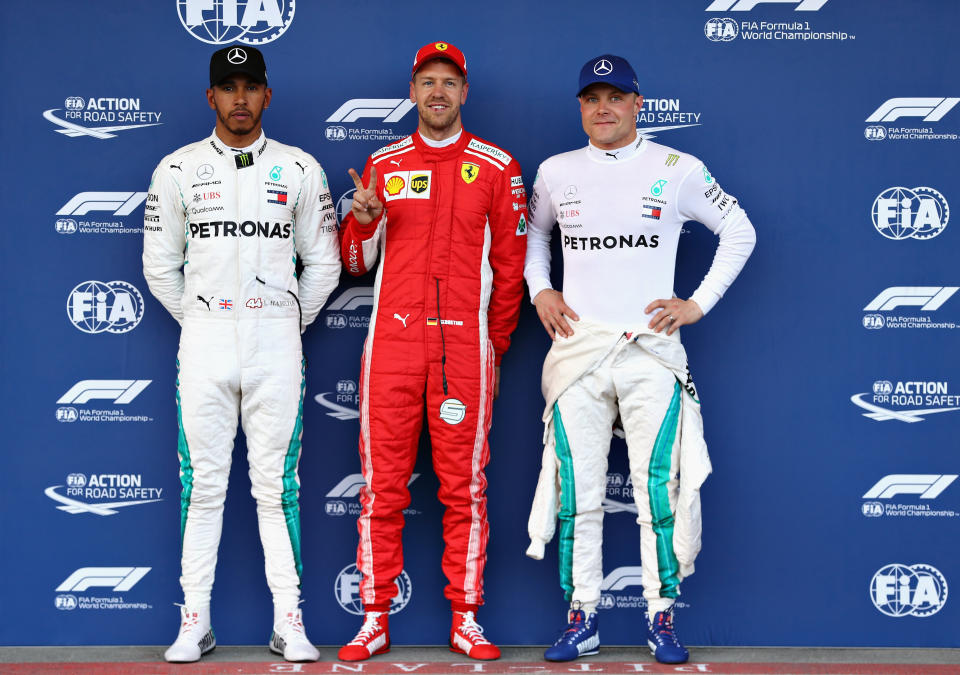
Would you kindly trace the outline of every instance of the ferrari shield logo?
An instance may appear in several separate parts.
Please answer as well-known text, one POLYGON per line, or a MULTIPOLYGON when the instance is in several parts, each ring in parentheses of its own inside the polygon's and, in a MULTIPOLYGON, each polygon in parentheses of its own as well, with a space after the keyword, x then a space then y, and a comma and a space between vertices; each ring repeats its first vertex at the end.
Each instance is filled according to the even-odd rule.
POLYGON ((480 167, 477 164, 465 162, 461 166, 461 176, 465 183, 469 184, 475 181, 479 174, 480 167))

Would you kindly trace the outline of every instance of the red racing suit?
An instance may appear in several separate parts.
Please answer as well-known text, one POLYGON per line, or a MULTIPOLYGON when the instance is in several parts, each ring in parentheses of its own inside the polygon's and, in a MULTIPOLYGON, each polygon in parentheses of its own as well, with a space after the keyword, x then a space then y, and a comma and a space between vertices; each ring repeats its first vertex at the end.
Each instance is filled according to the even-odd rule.
POLYGON ((463 131, 456 143, 440 148, 427 146, 418 132, 369 156, 362 180, 368 185, 371 167, 377 169, 377 190, 385 209, 379 220, 364 226, 348 214, 341 227, 343 261, 351 275, 365 274, 381 257, 374 290, 374 305, 362 359, 360 383, 360 456, 366 486, 362 489, 357 564, 362 573, 361 597, 367 611, 386 611, 396 593, 395 579, 403 569, 401 533, 410 496, 407 488, 414 464, 426 404, 434 467, 440 482, 439 498, 446 508, 443 518, 445 548, 442 565, 449 582, 444 591, 456 611, 474 609, 483 602, 483 574, 488 536, 484 470, 489 458, 488 433, 491 421, 495 364, 499 365, 517 322, 521 302, 526 238, 526 200, 519 163, 504 151, 463 131))

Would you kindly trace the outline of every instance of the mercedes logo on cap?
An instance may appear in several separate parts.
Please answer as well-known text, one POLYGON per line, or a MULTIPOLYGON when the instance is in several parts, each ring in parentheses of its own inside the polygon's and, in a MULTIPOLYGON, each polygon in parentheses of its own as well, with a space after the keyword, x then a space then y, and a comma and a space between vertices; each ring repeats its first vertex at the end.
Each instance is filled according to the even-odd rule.
POLYGON ((243 63, 247 60, 247 54, 242 48, 236 47, 231 49, 227 56, 227 60, 232 64, 237 65, 243 63))
POLYGON ((611 73, 613 69, 611 62, 606 59, 599 59, 594 66, 593 71, 596 75, 601 76, 607 75, 611 73))

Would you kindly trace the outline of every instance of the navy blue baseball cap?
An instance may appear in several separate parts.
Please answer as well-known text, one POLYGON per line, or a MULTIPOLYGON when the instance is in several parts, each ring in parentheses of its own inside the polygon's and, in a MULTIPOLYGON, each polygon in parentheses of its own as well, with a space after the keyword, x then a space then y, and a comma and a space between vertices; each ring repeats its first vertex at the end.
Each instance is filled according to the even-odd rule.
POLYGON ((627 60, 621 57, 609 54, 605 54, 588 60, 581 70, 579 80, 578 96, 589 86, 596 83, 603 83, 608 84, 624 92, 630 92, 640 95, 639 86, 635 72, 627 60))

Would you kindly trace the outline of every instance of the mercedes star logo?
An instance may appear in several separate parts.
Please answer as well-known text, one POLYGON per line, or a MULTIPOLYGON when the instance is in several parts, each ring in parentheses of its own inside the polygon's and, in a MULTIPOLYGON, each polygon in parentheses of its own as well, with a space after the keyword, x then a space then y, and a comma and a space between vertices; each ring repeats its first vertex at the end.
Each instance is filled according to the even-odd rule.
POLYGON ((243 63, 247 60, 247 55, 245 51, 241 48, 235 47, 228 52, 227 59, 230 63, 235 65, 243 63))
POLYGON ((613 69, 611 62, 606 59, 599 59, 594 66, 593 71, 596 75, 601 76, 607 75, 611 73, 613 69))
POLYGON ((209 164, 202 164, 197 170, 196 174, 198 178, 202 180, 206 180, 210 178, 214 175, 214 171, 213 167, 209 164))
POLYGON ((576 185, 570 185, 565 189, 564 196, 567 199, 573 199, 577 195, 578 189, 576 185))

